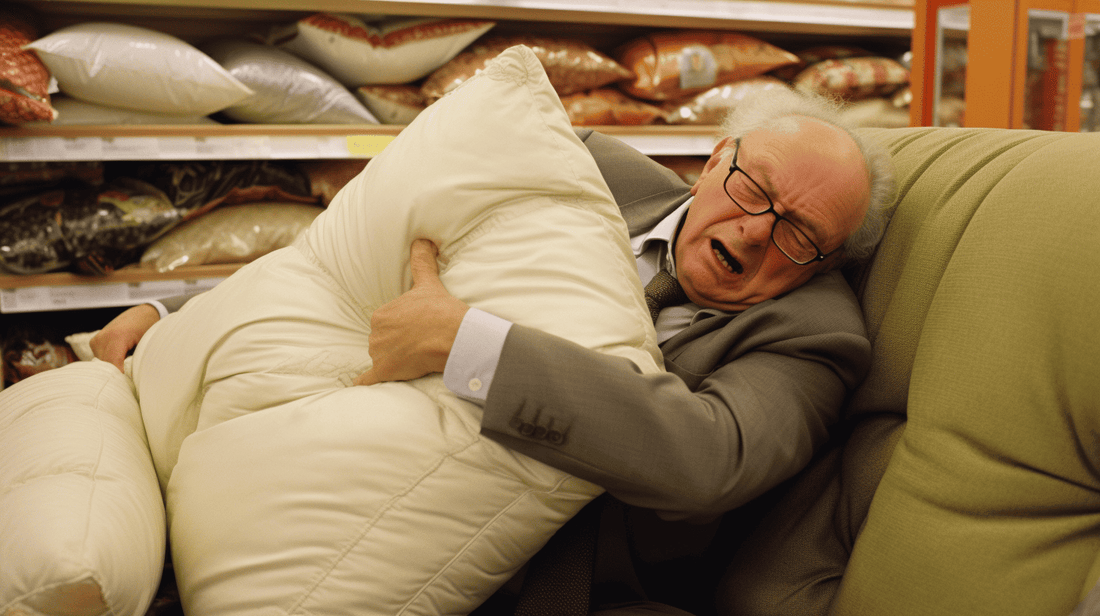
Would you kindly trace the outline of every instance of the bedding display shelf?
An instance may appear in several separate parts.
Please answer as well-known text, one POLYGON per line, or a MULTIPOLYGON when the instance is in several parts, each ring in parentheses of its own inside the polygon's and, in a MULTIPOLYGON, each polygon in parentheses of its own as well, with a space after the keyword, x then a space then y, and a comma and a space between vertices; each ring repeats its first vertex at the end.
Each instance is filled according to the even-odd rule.
POLYGON ((26 276, 0 275, 0 313, 17 313, 127 306, 134 305, 152 299, 157 299, 210 289, 238 269, 240 265, 208 265, 177 269, 164 273, 138 268, 122 269, 108 275, 93 277, 70 273, 52 273, 26 276))
MULTIPOLYGON (((161 160, 239 160, 282 159, 289 160, 363 158, 377 155, 400 131, 402 127, 389 125, 327 125, 323 126, 241 125, 82 126, 0 129, 0 161, 13 162, 50 161, 161 160)), ((615 137, 650 155, 684 155, 709 154, 713 146, 714 127, 707 126, 628 127, 593 127, 615 137)))
MULTIPOLYGON (((914 25, 913 0, 612 0, 23 0, 50 17, 98 15, 107 16, 126 15, 141 19, 152 17, 169 21, 175 18, 253 19, 259 21, 284 20, 293 13, 336 12, 357 14, 476 18, 671 28, 718 28, 765 32, 908 36, 914 25)), ((210 29, 200 29, 197 33, 210 34, 210 29)))
MULTIPOLYGON (((188 40, 260 32, 318 11, 397 16, 461 17, 499 20, 498 32, 566 35, 612 44, 656 28, 714 28, 785 37, 816 37, 821 40, 887 41, 907 46, 914 23, 913 0, 833 0, 824 2, 753 0, 186 0, 22 0, 41 16, 45 31, 94 20, 116 21, 153 28, 188 40)), ((192 159, 341 158, 371 156, 397 134, 399 127, 371 125, 323 126, 227 125, 210 127, 137 127, 123 126, 0 128, 0 161, 192 159)), ((651 155, 710 155, 714 127, 613 127, 598 128, 651 155)))
MULTIPOLYGON (((781 44, 799 45, 843 43, 907 50, 914 25, 914 0, 226 0, 19 0, 39 14, 44 32, 88 21, 112 21, 151 28, 194 42, 219 36, 261 33, 319 11, 377 16, 409 16, 493 19, 496 33, 576 37, 604 50, 656 29, 721 29, 754 34, 781 44)), ((0 162, 107 160, 180 160, 327 159, 370 158, 401 132, 402 126, 371 125, 228 125, 98 126, 44 126, 0 129, 0 162)), ((207 266, 161 274, 149 270, 125 269, 101 278, 62 273, 27 276, 0 275, 0 313, 46 311, 131 305, 149 298, 166 297, 212 286, 232 273, 239 266, 207 266)), ((714 126, 594 126, 648 154, 674 156, 709 155, 713 146, 714 126)))

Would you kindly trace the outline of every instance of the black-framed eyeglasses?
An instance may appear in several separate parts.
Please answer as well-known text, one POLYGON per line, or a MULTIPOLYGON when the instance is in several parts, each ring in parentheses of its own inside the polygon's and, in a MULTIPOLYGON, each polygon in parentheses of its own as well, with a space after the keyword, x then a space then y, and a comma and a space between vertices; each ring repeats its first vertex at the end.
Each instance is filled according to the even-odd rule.
POLYGON ((723 188, 730 200, 748 215, 758 216, 770 213, 776 217, 771 232, 771 240, 785 256, 798 265, 804 265, 823 260, 831 253, 823 253, 804 231, 795 224, 777 212, 770 195, 737 164, 737 160, 740 146, 740 138, 736 138, 734 152, 729 172, 723 184, 723 188), (729 188, 730 179, 738 170, 768 203, 766 208, 755 206, 747 207, 734 198, 729 188))

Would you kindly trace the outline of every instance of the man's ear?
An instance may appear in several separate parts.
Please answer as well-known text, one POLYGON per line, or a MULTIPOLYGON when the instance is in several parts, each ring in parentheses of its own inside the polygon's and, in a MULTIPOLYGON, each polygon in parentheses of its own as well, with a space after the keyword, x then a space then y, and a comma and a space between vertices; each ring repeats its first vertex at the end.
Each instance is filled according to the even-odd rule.
POLYGON ((691 189, 691 194, 695 195, 699 189, 702 183, 712 170, 722 165, 722 155, 734 138, 732 137, 726 137, 716 143, 712 151, 712 155, 707 161, 691 189))

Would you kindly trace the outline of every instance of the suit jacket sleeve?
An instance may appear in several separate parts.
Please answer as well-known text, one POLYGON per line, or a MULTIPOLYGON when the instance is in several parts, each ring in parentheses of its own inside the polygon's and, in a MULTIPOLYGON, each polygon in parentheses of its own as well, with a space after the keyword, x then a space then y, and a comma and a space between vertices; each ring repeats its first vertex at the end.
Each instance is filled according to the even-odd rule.
POLYGON ((849 390, 861 381, 869 365, 870 347, 855 298, 839 274, 825 274, 784 297, 759 304, 737 316, 709 316, 663 345, 668 373, 642 375, 630 361, 596 352, 530 328, 514 325, 507 339, 481 421, 483 434, 519 452, 597 484, 628 504, 657 509, 670 518, 716 515, 744 504, 802 469, 825 439, 849 390))

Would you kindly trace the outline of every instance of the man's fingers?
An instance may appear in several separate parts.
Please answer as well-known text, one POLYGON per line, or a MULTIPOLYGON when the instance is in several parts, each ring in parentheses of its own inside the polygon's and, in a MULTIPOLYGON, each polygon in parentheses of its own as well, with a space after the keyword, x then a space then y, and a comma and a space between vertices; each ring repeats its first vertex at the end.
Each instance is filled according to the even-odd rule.
POLYGON ((439 280, 439 270, 437 262, 438 250, 434 243, 426 239, 417 239, 412 244, 410 254, 410 263, 413 287, 426 284, 441 284, 439 280))

